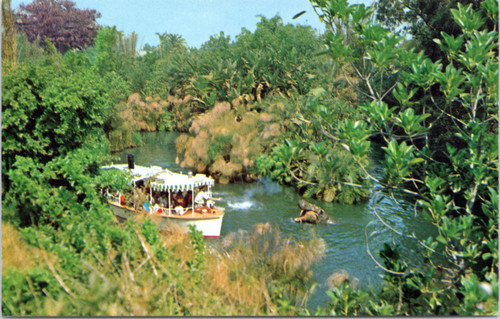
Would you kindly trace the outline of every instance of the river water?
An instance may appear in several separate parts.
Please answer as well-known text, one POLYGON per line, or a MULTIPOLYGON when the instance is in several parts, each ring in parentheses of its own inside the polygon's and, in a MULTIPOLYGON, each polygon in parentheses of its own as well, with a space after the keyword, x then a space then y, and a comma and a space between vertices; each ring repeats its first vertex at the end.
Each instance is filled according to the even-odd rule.
MULTIPOLYGON (((313 312, 317 306, 324 305, 328 301, 326 279, 334 272, 344 270, 358 279, 358 287, 365 289, 374 289, 380 286, 383 272, 372 259, 367 250, 367 245, 373 256, 379 260, 377 253, 385 242, 397 244, 401 250, 401 254, 410 265, 420 265, 419 251, 423 248, 413 240, 398 235, 380 222, 374 211, 388 224, 399 232, 408 235, 415 234, 418 238, 423 239, 435 234, 435 228, 420 215, 414 211, 412 204, 400 198, 396 203, 393 199, 382 196, 372 196, 366 203, 353 205, 344 205, 313 200, 309 201, 320 206, 332 217, 337 220, 336 224, 316 225, 293 223, 293 218, 298 216, 300 211, 297 205, 300 197, 293 188, 282 186, 266 178, 256 182, 247 184, 215 185, 213 192, 215 197, 223 197, 217 204, 225 210, 226 214, 223 221, 221 237, 241 229, 251 231, 256 223, 269 222, 280 230, 282 237, 307 238, 311 236, 320 236, 325 241, 327 248, 324 258, 312 266, 318 285, 314 293, 310 297, 308 307, 313 312)), ((115 163, 127 163, 127 154, 134 154, 136 164, 145 166, 156 165, 175 171, 187 171, 175 163, 176 153, 174 142, 179 133, 142 133, 143 145, 137 148, 127 150, 115 154, 115 163)), ((221 240, 215 238, 210 240, 221 240)))

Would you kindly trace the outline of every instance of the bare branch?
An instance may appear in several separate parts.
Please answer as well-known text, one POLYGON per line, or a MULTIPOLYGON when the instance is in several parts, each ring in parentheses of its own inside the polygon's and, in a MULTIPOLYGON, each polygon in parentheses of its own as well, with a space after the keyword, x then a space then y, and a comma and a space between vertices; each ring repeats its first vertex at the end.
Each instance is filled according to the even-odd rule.
POLYGON ((57 273, 52 264, 48 259, 46 254, 43 250, 43 256, 48 266, 52 273, 63 289, 67 294, 74 298, 75 296, 71 290, 66 285, 62 279, 57 273))
POLYGON ((357 92, 371 99, 374 99, 374 97, 362 91, 355 85, 350 81, 347 75, 343 69, 342 67, 341 69, 344 75, 344 77, 351 87, 352 88, 357 92))
POLYGON ((312 185, 318 185, 318 183, 314 183, 303 180, 299 178, 295 175, 291 169, 289 169, 290 172, 293 178, 302 183, 312 185))
POLYGON ((96 273, 102 280, 106 280, 107 282, 107 278, 96 269, 84 260, 82 258, 81 262, 82 264, 96 273))
POLYGON ((391 92, 397 84, 399 82, 395 82, 382 96, 380 99, 381 100, 383 100, 387 94, 391 92))
POLYGON ((396 275, 406 275, 410 272, 398 272, 390 270, 385 267, 378 262, 373 255, 370 250, 368 243, 368 236, 366 232, 367 230, 366 226, 365 229, 365 236, 366 248, 367 252, 372 260, 383 270, 389 273, 396 275))
POLYGON ((138 230, 134 230, 138 237, 140 241, 142 247, 146 254, 147 258, 147 260, 149 260, 152 262, 150 263, 153 270, 154 275, 158 278, 158 274, 155 266, 152 260, 149 250, 146 245, 142 237, 137 231, 138 230))
POLYGON ((344 141, 332 135, 328 132, 327 131, 322 124, 321 126, 320 124, 320 129, 323 134, 324 135, 328 138, 338 142, 341 142, 344 141))

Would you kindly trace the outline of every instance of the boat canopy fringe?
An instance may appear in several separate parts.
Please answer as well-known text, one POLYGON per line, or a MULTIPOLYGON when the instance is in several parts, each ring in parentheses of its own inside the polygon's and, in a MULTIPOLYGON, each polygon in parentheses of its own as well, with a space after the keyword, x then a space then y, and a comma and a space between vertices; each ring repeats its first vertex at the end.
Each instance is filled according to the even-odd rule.
POLYGON ((207 177, 202 174, 198 174, 195 176, 175 173, 165 170, 160 173, 156 175, 151 183, 152 190, 161 191, 165 191, 169 190, 172 191, 183 191, 192 190, 197 187, 206 186, 210 187, 214 186, 214 181, 211 177, 207 177))
POLYGON ((132 169, 129 169, 127 164, 111 164, 113 165, 101 167, 101 169, 116 169, 128 172, 130 176, 130 181, 133 183, 150 178, 163 171, 162 167, 156 166, 147 167, 141 166, 136 166, 132 169))
POLYGON ((194 176, 190 174, 175 173, 167 169, 163 169, 158 166, 145 167, 143 166, 136 166, 132 169, 129 169, 127 164, 117 164, 108 166, 101 167, 101 169, 116 169, 129 172, 132 184, 141 180, 145 180, 151 178, 151 188, 156 191, 182 191, 193 190, 198 187, 205 186, 211 187, 214 186, 214 179, 203 174, 198 174, 194 176))

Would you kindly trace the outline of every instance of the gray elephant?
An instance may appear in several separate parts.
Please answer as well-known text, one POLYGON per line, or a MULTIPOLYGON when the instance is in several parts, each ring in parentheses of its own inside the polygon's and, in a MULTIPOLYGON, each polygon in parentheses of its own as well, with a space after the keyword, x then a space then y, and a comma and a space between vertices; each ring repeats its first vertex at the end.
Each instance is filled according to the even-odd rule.
POLYGON ((298 201, 298 205, 301 210, 299 217, 295 218, 294 217, 294 221, 300 223, 322 224, 331 223, 336 223, 336 221, 327 214, 323 209, 318 206, 311 203, 303 199, 298 201))

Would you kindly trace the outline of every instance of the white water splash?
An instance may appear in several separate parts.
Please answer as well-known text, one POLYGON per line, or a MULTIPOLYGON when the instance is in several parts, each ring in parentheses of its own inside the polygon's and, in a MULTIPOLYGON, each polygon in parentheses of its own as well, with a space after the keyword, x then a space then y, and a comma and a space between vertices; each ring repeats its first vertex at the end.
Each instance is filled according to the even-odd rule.
POLYGON ((229 207, 236 210, 240 210, 247 209, 255 205, 254 204, 254 203, 250 201, 243 201, 241 202, 229 202, 227 203, 229 207))

